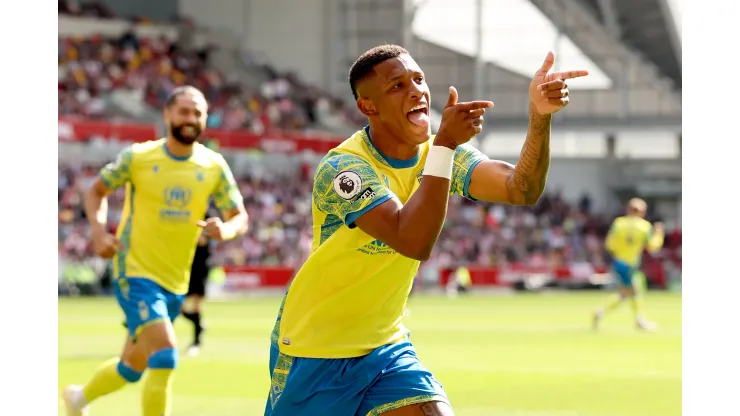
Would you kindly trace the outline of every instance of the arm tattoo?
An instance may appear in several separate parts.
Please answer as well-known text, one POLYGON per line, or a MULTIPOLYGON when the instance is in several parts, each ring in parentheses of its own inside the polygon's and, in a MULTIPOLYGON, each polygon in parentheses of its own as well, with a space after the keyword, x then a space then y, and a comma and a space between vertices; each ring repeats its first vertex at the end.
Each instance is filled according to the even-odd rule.
POLYGON ((529 117, 528 134, 520 155, 520 159, 516 166, 514 171, 507 184, 512 201, 517 204, 535 204, 544 190, 550 163, 550 145, 551 115, 538 115, 534 109, 530 108, 529 117))

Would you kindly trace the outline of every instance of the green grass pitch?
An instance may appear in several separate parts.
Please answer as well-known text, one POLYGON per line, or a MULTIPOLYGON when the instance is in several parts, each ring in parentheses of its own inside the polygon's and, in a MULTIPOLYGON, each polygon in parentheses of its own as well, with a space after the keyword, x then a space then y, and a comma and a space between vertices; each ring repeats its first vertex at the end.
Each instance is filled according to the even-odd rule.
MULTIPOLYGON (((629 305, 607 317, 599 334, 590 330, 591 311, 605 301, 606 293, 589 293, 477 295, 452 299, 436 296, 415 296, 409 301, 410 313, 405 320, 422 361, 444 385, 458 416, 673 416, 681 414, 681 296, 676 294, 650 292, 645 299, 645 313, 660 326, 657 334, 641 333, 634 329, 629 305)), ((182 357, 176 377, 173 414, 179 416, 262 416, 269 384, 267 363, 269 338, 280 299, 266 297, 207 303, 205 312, 208 328, 200 357, 182 357)), ((84 383, 100 362, 119 353, 126 332, 121 325, 122 315, 113 298, 77 299, 59 298, 59 387, 69 383, 84 383)), ((130 416, 139 414, 139 384, 101 399, 91 407, 91 415, 130 416)), ((182 347, 190 341, 190 323, 181 319, 175 324, 182 347)))

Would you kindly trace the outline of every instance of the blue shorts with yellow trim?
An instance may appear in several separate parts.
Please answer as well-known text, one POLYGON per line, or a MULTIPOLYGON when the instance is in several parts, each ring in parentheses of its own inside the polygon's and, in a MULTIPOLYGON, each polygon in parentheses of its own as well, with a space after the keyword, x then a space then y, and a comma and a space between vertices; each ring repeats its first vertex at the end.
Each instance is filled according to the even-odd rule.
POLYGON ((621 286, 628 287, 633 287, 633 277, 635 269, 627 264, 616 260, 612 261, 612 268, 616 283, 621 286))
POLYGON ((270 354, 271 387, 264 416, 306 416, 325 415, 348 416, 373 416, 412 404, 435 401, 449 402, 442 386, 420 362, 413 346, 408 340, 398 343, 379 347, 366 356, 343 359, 322 359, 293 357, 280 353, 278 345, 272 342, 270 354))
POLYGON ((165 319, 173 322, 179 314, 186 295, 175 294, 163 288, 152 280, 144 278, 137 278, 125 277, 116 279, 114 286, 115 295, 125 314, 127 327, 131 336, 135 338, 139 330, 149 324, 165 319))

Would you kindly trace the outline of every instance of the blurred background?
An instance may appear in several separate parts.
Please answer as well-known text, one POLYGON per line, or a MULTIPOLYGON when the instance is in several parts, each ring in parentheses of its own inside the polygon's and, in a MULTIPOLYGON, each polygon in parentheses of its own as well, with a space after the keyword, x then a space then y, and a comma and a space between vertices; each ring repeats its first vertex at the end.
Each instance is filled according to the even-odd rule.
MULTIPOLYGON (((676 0, 156 0, 58 1, 59 209, 60 381, 80 381, 101 358, 117 352, 124 334, 111 292, 110 264, 93 256, 81 197, 99 169, 127 145, 164 136, 161 106, 173 88, 188 83, 202 90, 211 104, 204 143, 224 154, 237 178, 251 219, 246 237, 214 246, 209 287, 211 325, 203 355, 178 382, 177 415, 261 415, 267 391, 267 343, 281 294, 311 248, 310 200, 313 170, 324 154, 366 123, 355 107, 346 77, 351 64, 365 50, 382 43, 397 43, 408 49, 425 72, 432 92, 433 124, 436 129, 449 85, 456 85, 462 100, 489 99, 496 103, 474 145, 491 157, 516 163, 527 130, 527 85, 549 49, 557 53, 556 69, 589 69, 591 76, 570 82, 571 104, 553 118, 552 161, 546 194, 535 207, 519 208, 451 199, 448 217, 432 258, 421 265, 407 319, 425 363, 443 380, 459 415, 680 415, 681 165, 681 24, 676 0), (603 242, 611 221, 623 212, 624 201, 637 195, 649 202, 649 220, 665 222, 667 234, 664 249, 644 259, 642 271, 649 291, 647 310, 664 329, 648 338, 635 335, 627 308, 598 339, 583 328, 611 285, 603 242), (450 365, 451 357, 463 354, 473 338, 485 340, 488 364, 450 365), (469 270, 473 295, 452 300, 443 295, 456 268, 469 270), (204 393, 197 379, 219 380, 236 366, 247 376, 243 385, 211 383, 204 393)), ((133 400, 125 396, 100 401, 105 415, 132 414, 114 409, 133 400)), ((123 191, 111 195, 109 226, 116 228, 123 200, 123 191)))

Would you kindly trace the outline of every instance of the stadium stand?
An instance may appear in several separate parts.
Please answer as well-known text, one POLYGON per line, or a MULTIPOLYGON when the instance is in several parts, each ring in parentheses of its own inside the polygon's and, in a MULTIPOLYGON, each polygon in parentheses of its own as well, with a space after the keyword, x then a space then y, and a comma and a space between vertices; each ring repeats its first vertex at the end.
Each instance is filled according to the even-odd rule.
POLYGON ((116 115, 109 111, 104 95, 113 91, 122 89, 138 93, 152 109, 161 108, 166 97, 175 87, 186 84, 195 86, 204 92, 210 104, 208 127, 231 130, 244 129, 259 133, 272 129, 303 131, 316 124, 322 116, 340 112, 348 121, 358 124, 358 118, 337 100, 301 82, 295 74, 280 73, 267 64, 261 68, 267 75, 267 79, 259 85, 246 85, 233 82, 209 64, 209 47, 186 49, 167 37, 142 38, 130 30, 115 38, 97 35, 85 38, 64 37, 59 39, 58 56, 59 60, 58 79, 59 115, 78 115, 99 119, 116 115))
MULTIPOLYGON (((251 84, 221 71, 212 61, 213 43, 183 42, 165 34, 143 35, 133 26, 125 30, 82 36, 60 33, 58 50, 60 141, 91 143, 96 145, 77 152, 86 159, 71 164, 68 156, 59 168, 59 240, 60 260, 63 264, 82 263, 93 266, 100 275, 104 269, 91 253, 82 206, 82 192, 105 160, 111 157, 119 142, 148 140, 158 137, 161 126, 140 123, 152 120, 116 108, 107 97, 114 92, 126 91, 137 97, 154 114, 161 108, 166 97, 175 87, 186 84, 194 85, 204 92, 210 104, 208 123, 209 135, 226 147, 244 147, 244 142, 257 143, 258 153, 277 150, 291 154, 309 151, 311 161, 339 142, 338 137, 329 133, 327 141, 312 136, 327 136, 322 120, 337 115, 351 126, 360 126, 363 121, 358 112, 346 106, 341 100, 302 82, 297 74, 279 71, 264 61, 250 67, 255 73, 251 84), (114 143, 105 151, 101 150, 104 143, 114 143)), ((432 268, 436 270, 427 280, 435 280, 440 270, 449 269, 461 263, 483 268, 521 268, 563 270, 560 274, 571 278, 573 265, 585 266, 591 273, 604 270, 608 261, 602 243, 610 221, 621 211, 595 212, 586 195, 579 201, 567 201, 556 193, 550 193, 534 208, 515 208, 489 204, 473 204, 458 198, 452 200, 447 221, 433 257, 419 275, 432 268)), ((244 172, 239 181, 253 223, 257 224, 245 238, 220 245, 214 257, 216 263, 227 265, 297 268, 310 250, 311 235, 310 200, 312 163, 304 161, 305 167, 282 176, 257 176, 244 172)), ((665 285, 663 261, 680 265, 680 230, 678 226, 669 237, 663 252, 645 260, 653 284, 665 285)), ((59 14, 84 19, 117 19, 116 14, 100 2, 82 3, 59 1, 59 14)), ((111 198, 111 228, 116 227, 123 199, 122 191, 111 198)), ((171 21, 193 27, 192 21, 177 17, 171 21)), ((149 20, 138 16, 130 20, 140 23, 149 20)))

